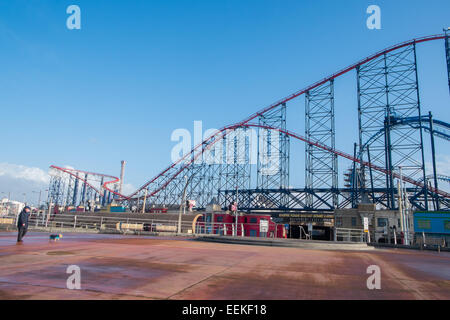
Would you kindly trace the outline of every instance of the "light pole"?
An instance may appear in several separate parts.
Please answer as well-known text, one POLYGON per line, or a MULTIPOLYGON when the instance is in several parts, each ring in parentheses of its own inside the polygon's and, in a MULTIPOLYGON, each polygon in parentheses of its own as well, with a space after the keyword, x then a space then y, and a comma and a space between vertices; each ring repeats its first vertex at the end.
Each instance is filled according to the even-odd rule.
POLYGON ((189 183, 195 174, 194 172, 188 179, 188 176, 186 174, 184 177, 186 182, 183 190, 182 198, 180 206, 178 221, 178 223, 177 234, 181 234, 181 228, 182 216, 182 212, 185 212, 186 200, 186 193, 189 183))
POLYGON ((236 186, 236 203, 235 220, 235 234, 237 238, 238 235, 238 229, 237 231, 238 225, 238 186, 236 186))
POLYGON ((39 210, 41 199, 42 190, 39 190, 39 192, 37 191, 32 191, 32 193, 40 194, 39 195, 37 206, 38 210, 39 210))
MULTIPOLYGON (((404 233, 404 240, 406 245, 409 245, 409 212, 410 208, 409 204, 408 195, 406 188, 406 183, 403 179, 402 169, 406 167, 399 166, 399 176, 397 190, 398 188, 398 204, 401 222, 401 228, 404 233)), ((427 181, 424 181, 425 186, 427 183, 427 181)))

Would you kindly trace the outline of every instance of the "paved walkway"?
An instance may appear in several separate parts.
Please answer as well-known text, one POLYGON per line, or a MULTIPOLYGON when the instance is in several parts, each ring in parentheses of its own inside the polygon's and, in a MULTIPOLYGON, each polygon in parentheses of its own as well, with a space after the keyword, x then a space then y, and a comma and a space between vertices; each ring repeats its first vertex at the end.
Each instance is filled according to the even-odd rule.
POLYGON ((28 233, 23 244, 16 244, 16 233, 2 232, 0 236, 0 299, 250 299, 450 299, 450 254, 407 250, 334 251, 224 244, 194 241, 189 239, 161 238, 91 234, 66 234, 60 242, 49 242, 47 233, 28 233), (81 290, 70 290, 66 288, 66 281, 69 276, 66 272, 68 265, 78 265, 81 270, 81 290), (369 265, 378 265, 381 270, 381 290, 368 290, 366 283, 369 276, 366 271, 369 265))

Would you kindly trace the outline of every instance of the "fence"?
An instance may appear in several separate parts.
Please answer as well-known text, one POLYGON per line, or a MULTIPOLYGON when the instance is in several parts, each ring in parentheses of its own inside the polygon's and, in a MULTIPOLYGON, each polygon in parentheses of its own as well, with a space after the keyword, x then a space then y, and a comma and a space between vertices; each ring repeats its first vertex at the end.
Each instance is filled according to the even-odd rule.
POLYGON ((336 228, 335 231, 335 239, 336 241, 355 242, 366 242, 366 236, 363 229, 358 229, 340 228, 336 228))
MULTIPOLYGON (((450 238, 437 237, 433 237, 429 235, 424 235, 420 233, 408 232, 408 234, 401 232, 387 232, 371 231, 370 236, 371 243, 378 243, 403 245, 420 246, 418 247, 427 246, 431 246, 450 247, 450 238)), ((335 239, 336 241, 359 242, 368 242, 368 236, 365 234, 363 229, 357 229, 335 228, 336 235, 335 239)))
MULTIPOLYGON (((75 231, 111 232, 130 233, 128 232, 141 233, 154 233, 169 232, 176 233, 178 229, 178 220, 153 219, 120 217, 111 217, 87 215, 65 214, 51 214, 44 213, 40 214, 33 214, 29 216, 29 229, 47 229, 51 231, 71 229, 75 231)), ((192 232, 192 222, 181 221, 181 233, 187 233, 192 232)), ((7 216, 7 218, 12 218, 16 224, 17 216, 7 216)))
MULTIPOLYGON (((29 217, 29 229, 36 230, 44 229, 50 231, 54 231, 61 230, 65 231, 106 232, 143 234, 148 233, 152 234, 161 233, 178 233, 178 215, 174 215, 171 220, 163 219, 149 219, 144 217, 140 218, 118 217, 101 216, 85 214, 49 214, 44 212, 39 214, 31 214, 29 217)), ((260 232, 260 225, 248 223, 244 224, 240 223, 206 222, 197 222, 194 231, 192 221, 181 221, 181 233, 188 234, 220 235, 225 236, 257 236, 265 238, 279 238, 283 237, 281 230, 278 224, 271 224, 266 232, 260 232)), ((7 217, 13 219, 15 225, 17 217, 12 215, 7 217)), ((304 231, 306 239, 309 236, 304 231)))
MULTIPOLYGON (((178 215, 174 220, 119 217, 110 217, 81 214, 50 214, 44 213, 38 214, 31 214, 29 218, 29 228, 32 230, 44 229, 50 231, 67 230, 91 232, 103 232, 145 234, 176 234, 178 230, 178 215)), ((268 231, 270 232, 252 233, 251 231, 259 230, 259 224, 245 224, 226 223, 198 222, 193 231, 192 221, 181 221, 181 233, 187 234, 187 233, 208 235, 237 236, 257 236, 265 238, 282 238, 279 232, 277 224, 268 231)), ((436 238, 416 233, 408 233, 408 244, 416 246, 421 246, 425 245, 432 246, 448 247, 450 243, 450 239, 436 238)), ((367 242, 367 236, 362 229, 335 228, 335 240, 349 242, 367 242)), ((371 231, 371 242, 395 244, 405 244, 404 236, 398 231, 394 237, 393 232, 389 233, 371 231)), ((0 224, 17 225, 17 215, 6 215, 1 217, 0 224)), ((309 240, 309 236, 305 230, 301 230, 301 239, 309 240)))

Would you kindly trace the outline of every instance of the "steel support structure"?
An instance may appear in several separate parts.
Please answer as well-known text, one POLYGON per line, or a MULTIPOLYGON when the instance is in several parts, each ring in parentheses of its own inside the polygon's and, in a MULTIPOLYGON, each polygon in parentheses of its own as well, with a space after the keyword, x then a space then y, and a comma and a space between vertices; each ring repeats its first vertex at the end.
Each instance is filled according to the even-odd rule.
MULTIPOLYGON (((322 85, 306 92, 305 101, 305 135, 308 140, 315 141, 335 149, 335 122, 334 99, 334 80, 331 80, 322 85)), ((318 148, 310 144, 306 144, 305 149, 305 188, 312 191, 316 189, 328 189, 333 190, 338 188, 338 166, 337 155, 318 148)), ((314 208, 314 198, 312 192, 307 195, 306 204, 306 208, 314 208)), ((333 209, 338 206, 338 198, 335 192, 331 192, 332 202, 333 209)))
MULTIPOLYGON (((187 181, 186 200, 196 200, 196 207, 203 208, 210 203, 220 203, 218 190, 236 189, 249 189, 251 174, 250 151, 251 130, 244 128, 238 128, 229 131, 224 139, 220 135, 212 137, 209 141, 204 141, 202 146, 186 160, 169 169, 164 175, 159 176, 156 180, 152 182, 152 188, 148 187, 149 198, 147 199, 147 203, 160 207, 175 208, 180 206, 184 188, 187 181), (151 190, 161 190, 154 195, 150 195, 151 190), (207 146, 216 140, 212 147, 207 146)), ((143 202, 143 191, 139 195, 139 202, 143 202)))
POLYGON ((48 203, 51 203, 55 205, 59 205, 64 203, 64 199, 65 183, 64 178, 60 175, 52 175, 50 179, 48 195, 48 203))
POLYGON ((68 206, 73 205, 73 200, 75 196, 75 184, 76 178, 70 175, 67 178, 67 189, 65 197, 63 204, 63 206, 68 206))
MULTIPOLYGON (((87 192, 86 194, 87 190, 88 187, 85 181, 84 183, 83 181, 82 185, 81 200, 80 204, 83 204, 81 205, 86 206, 86 202, 87 198, 86 199, 87 192)), ((88 177, 88 174, 85 174, 84 176, 84 180, 87 181, 88 177)))
MULTIPOLYGON (((272 130, 258 129, 258 146, 257 169, 257 189, 271 189, 275 188, 284 189, 289 187, 289 154, 290 150, 289 146, 290 142, 289 136, 272 130)), ((281 129, 286 130, 286 103, 258 117, 259 125, 264 125, 281 129)))
MULTIPOLYGON (((205 208, 209 203, 218 204, 218 191, 220 188, 221 177, 220 176, 221 168, 221 164, 224 159, 223 153, 224 147, 224 141, 219 141, 212 147, 208 149, 204 146, 205 149, 202 155, 202 171, 201 173, 203 177, 202 182, 200 189, 201 191, 197 200, 198 204, 197 206, 201 208, 205 208)), ((213 137, 210 142, 212 142, 221 138, 213 137)))
MULTIPOLYGON (((222 169, 221 165, 226 158, 226 152, 224 155, 225 145, 225 141, 216 136, 214 136, 208 140, 202 143, 201 153, 190 167, 188 176, 190 180, 187 191, 187 196, 188 198, 196 201, 196 207, 205 208, 207 204, 213 203, 217 203, 218 190, 220 189, 220 174, 222 169), (218 139, 218 143, 214 143, 212 147, 208 148, 209 144, 213 143, 218 139)), ((238 142, 237 148, 241 148, 239 137, 237 137, 238 142)), ((236 153, 243 152, 238 150, 233 150, 233 155, 236 153)), ((238 158, 236 162, 237 164, 240 160, 238 158)), ((182 193, 183 188, 181 190, 182 193)))
MULTIPOLYGON (((433 176, 434 184, 434 188, 438 190, 438 180, 437 171, 436 158, 435 147, 434 132, 433 117, 431 112, 429 112, 429 125, 431 142, 432 160, 433 176)), ((440 204, 436 196, 434 196, 434 210, 438 212, 440 208, 440 204)))
MULTIPOLYGON (((357 68, 358 107, 359 125, 359 147, 370 145, 371 158, 372 162, 392 172, 402 166, 403 176, 416 180, 424 177, 425 171, 423 148, 422 128, 416 130, 408 126, 391 126, 391 120, 395 117, 406 117, 421 116, 417 71, 416 50, 415 42, 396 50, 382 55, 357 68), (379 136, 371 141, 368 140, 380 130, 384 130, 384 136, 379 136)), ((392 175, 373 172, 373 183, 375 188, 386 188, 387 193, 385 207, 392 209, 396 208, 395 194, 395 187, 392 175)), ((425 207, 427 207, 427 190, 421 190, 425 198, 425 207)), ((359 153, 363 158, 367 151, 360 149, 359 153)), ((363 180, 367 181, 367 172, 363 172, 363 180)), ((363 186, 368 185, 364 181, 363 186)))
POLYGON ((78 193, 78 186, 79 184, 78 173, 76 179, 75 177, 74 186, 73 195, 71 204, 73 205, 71 206, 76 206, 79 204, 77 203, 78 197, 77 199, 78 193))
MULTIPOLYGON (((369 190, 373 202, 391 209, 396 207, 395 195, 396 191, 394 180, 399 178, 398 168, 402 167, 403 178, 408 182, 407 188, 412 205, 421 209, 428 207, 427 197, 433 192, 441 197, 440 203, 448 209, 449 193, 428 186, 425 174, 423 149, 422 124, 419 128, 406 124, 393 123, 398 119, 421 116, 416 57, 416 44, 436 40, 446 40, 446 52, 450 78, 450 57, 448 37, 440 34, 411 40, 389 47, 332 74, 254 113, 240 122, 219 130, 222 135, 215 145, 222 146, 213 156, 221 158, 221 162, 208 162, 204 152, 214 139, 210 137, 195 147, 178 161, 170 165, 129 196, 119 194, 118 202, 139 203, 148 194, 147 203, 157 206, 179 206, 186 181, 185 177, 191 178, 187 191, 187 199, 196 200, 199 208, 203 208, 217 196, 218 203, 225 207, 239 196, 239 208, 275 208, 279 210, 295 209, 328 210, 356 205, 369 190), (353 70, 357 70, 359 131, 359 150, 352 156, 334 149, 334 79, 353 70), (289 136, 308 143, 306 159, 306 188, 302 189, 289 189, 289 136), (299 97, 306 94, 306 138, 286 131, 286 103, 299 97), (338 189, 336 154, 355 162, 352 188, 338 189), (251 176, 252 170, 248 134, 252 126, 258 130, 256 165, 256 178, 251 176), (256 184, 255 191, 250 188, 251 184, 256 184), (239 129, 244 137, 240 138, 239 129), (422 177, 423 183, 417 183, 422 177)), ((116 193, 107 187, 118 179, 110 176, 94 174, 115 179, 105 183, 104 189, 116 193)), ((103 186, 98 190, 92 187, 101 202, 98 192, 103 193, 103 186)))
MULTIPOLYGON (((352 207, 354 192, 353 188, 324 189, 318 188, 312 190, 304 188, 294 189, 269 189, 265 190, 257 189, 242 190, 239 192, 240 206, 240 210, 249 212, 256 210, 260 211, 264 210, 281 211, 332 211, 337 208, 333 208, 333 194, 340 200, 337 209, 347 209, 352 207), (313 207, 306 206, 306 202, 309 197, 313 198, 313 207), (284 202, 287 198, 287 204, 284 202)), ((411 205, 418 210, 424 210, 423 202, 425 201, 423 193, 418 192, 417 188, 409 187, 406 190, 408 194, 415 195, 410 198, 411 205)), ((383 201, 382 197, 389 191, 385 188, 375 188, 370 192, 373 192, 376 204, 383 201)), ((441 210, 450 210, 450 199, 439 196, 439 201, 441 205, 441 210)), ((235 192, 234 190, 224 190, 219 192, 221 193, 221 199, 233 199, 235 192)), ((220 203, 223 206, 227 203, 220 203)))
POLYGON ((449 31, 447 30, 445 30, 445 43, 446 59, 447 63, 448 79, 449 93, 450 91, 450 48, 449 31))
POLYGON ((239 205, 240 200, 238 199, 240 190, 245 190, 250 189, 251 179, 251 166, 250 135, 251 131, 246 128, 240 128, 230 131, 223 139, 223 160, 219 167, 219 175, 218 179, 219 187, 218 201, 225 204, 225 208, 232 202, 237 200, 239 205), (234 196, 231 200, 229 197, 225 198, 220 198, 220 190, 234 190, 234 196))
POLYGON ((86 208, 88 203, 90 208, 92 202, 97 202, 96 199, 96 194, 94 190, 90 187, 87 187, 86 190, 86 194, 84 206, 85 204, 86 208))
POLYGON ((110 203, 113 192, 104 188, 103 186, 104 178, 106 177, 114 179, 115 177, 81 171, 74 169, 51 166, 50 171, 50 179, 48 201, 51 201, 54 205, 63 206, 77 206, 81 205, 86 206, 94 203, 104 205, 110 203))

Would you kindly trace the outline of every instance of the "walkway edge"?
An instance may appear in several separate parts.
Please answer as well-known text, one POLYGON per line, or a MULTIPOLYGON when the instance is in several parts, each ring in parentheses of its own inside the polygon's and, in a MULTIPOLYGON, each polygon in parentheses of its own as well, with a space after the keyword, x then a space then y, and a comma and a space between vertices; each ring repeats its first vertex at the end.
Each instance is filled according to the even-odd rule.
POLYGON ((374 247, 370 247, 365 243, 334 242, 314 241, 283 239, 266 239, 242 237, 231 237, 209 236, 199 236, 194 240, 201 241, 228 244, 251 245, 260 246, 283 247, 298 248, 314 250, 335 250, 342 251, 346 250, 357 251, 366 251, 374 250, 374 247))

